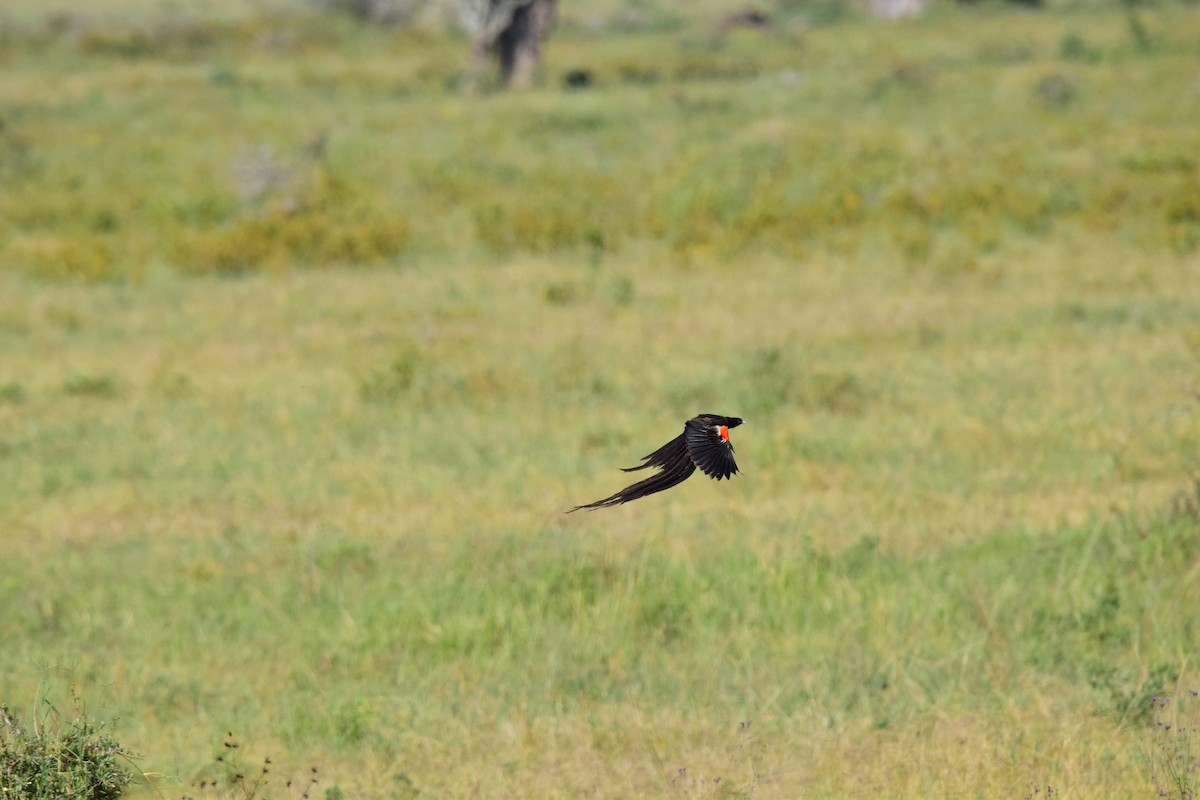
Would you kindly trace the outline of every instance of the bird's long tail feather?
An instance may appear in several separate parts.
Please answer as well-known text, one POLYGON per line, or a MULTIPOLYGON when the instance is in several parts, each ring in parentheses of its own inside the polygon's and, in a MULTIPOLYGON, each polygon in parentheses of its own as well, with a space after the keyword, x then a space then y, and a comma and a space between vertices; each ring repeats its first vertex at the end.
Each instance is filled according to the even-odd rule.
POLYGON ((611 507, 663 491, 679 484, 692 475, 696 469, 685 449, 677 458, 665 464, 662 472, 629 486, 606 498, 592 503, 575 507, 569 513, 582 509, 594 510, 600 508, 611 507))

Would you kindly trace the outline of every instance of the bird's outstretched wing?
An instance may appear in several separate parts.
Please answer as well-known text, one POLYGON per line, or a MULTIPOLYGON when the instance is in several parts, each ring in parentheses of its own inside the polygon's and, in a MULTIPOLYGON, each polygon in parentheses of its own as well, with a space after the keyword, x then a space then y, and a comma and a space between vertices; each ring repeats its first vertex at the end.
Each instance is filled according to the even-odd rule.
MULTIPOLYGON (((642 466, 662 466, 662 471, 657 474, 623 489, 609 497, 592 503, 575 507, 569 513, 582 509, 595 509, 609 507, 632 501, 673 487, 684 481, 695 472, 696 467, 685 446, 679 446, 668 455, 663 455, 658 462, 649 462, 642 466)), ((677 443, 683 445, 682 435, 646 459, 655 458, 677 443)), ((643 468, 635 467, 628 471, 643 468)))
POLYGON ((687 453, 686 434, 682 432, 680 435, 652 453, 642 458, 645 463, 631 468, 622 468, 622 471, 630 472, 652 467, 665 467, 679 459, 683 455, 687 453))
POLYGON ((690 458, 699 469, 707 475, 717 480, 728 478, 739 472, 734 456, 734 449, 728 437, 728 429, 720 425, 707 424, 703 417, 698 417, 687 422, 685 428, 686 447, 690 458))

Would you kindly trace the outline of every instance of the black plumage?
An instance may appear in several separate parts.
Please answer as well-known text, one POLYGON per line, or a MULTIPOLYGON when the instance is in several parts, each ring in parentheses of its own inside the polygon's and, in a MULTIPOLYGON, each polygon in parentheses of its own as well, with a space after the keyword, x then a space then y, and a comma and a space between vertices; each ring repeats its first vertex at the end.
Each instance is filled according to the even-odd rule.
POLYGON ((607 498, 571 509, 568 513, 583 509, 595 509, 609 507, 632 501, 673 487, 690 477, 698 468, 705 474, 717 480, 731 477, 739 472, 734 456, 734 449, 729 439, 728 430, 744 423, 740 418, 708 414, 702 414, 686 422, 683 433, 642 459, 645 463, 622 471, 630 472, 657 466, 661 471, 651 477, 631 485, 607 498))

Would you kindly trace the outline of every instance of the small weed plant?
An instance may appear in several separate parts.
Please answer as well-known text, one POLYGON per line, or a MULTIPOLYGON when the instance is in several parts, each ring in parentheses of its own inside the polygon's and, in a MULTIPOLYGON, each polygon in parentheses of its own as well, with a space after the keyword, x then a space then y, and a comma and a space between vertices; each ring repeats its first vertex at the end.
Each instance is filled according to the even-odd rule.
POLYGON ((1200 743, 1197 739, 1196 725, 1200 718, 1200 692, 1191 691, 1177 699, 1183 702, 1174 703, 1170 697, 1156 696, 1151 698, 1153 722, 1148 731, 1145 753, 1149 777, 1158 797, 1191 800, 1200 796, 1200 743))
MULTIPOLYGON (((272 759, 268 756, 264 757, 258 767, 246 767, 241 760, 242 746, 233 732, 228 732, 221 742, 221 749, 214 757, 209 769, 192 783, 192 793, 182 795, 181 800, 190 800, 238 798, 263 800, 279 796, 294 797, 305 800, 315 796, 318 783, 318 768, 313 765, 305 779, 287 779, 283 781, 283 790, 288 794, 282 795, 274 791, 272 759)), ((334 800, 342 795, 340 789, 335 786, 325 790, 325 797, 334 800)))

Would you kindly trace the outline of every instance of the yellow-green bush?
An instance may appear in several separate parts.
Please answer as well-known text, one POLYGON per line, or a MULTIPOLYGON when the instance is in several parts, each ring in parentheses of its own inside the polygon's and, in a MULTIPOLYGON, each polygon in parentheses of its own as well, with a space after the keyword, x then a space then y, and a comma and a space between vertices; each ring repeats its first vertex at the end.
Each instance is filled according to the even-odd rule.
POLYGON ((16 268, 36 277, 58 280, 102 281, 120 277, 112 246, 112 237, 90 234, 65 235, 50 233, 19 236, 8 247, 5 253, 5 260, 16 268))
POLYGON ((172 261, 187 271, 206 273, 235 274, 258 271, 277 271, 295 266, 357 265, 382 263, 399 257, 408 246, 412 234, 407 219, 399 214, 344 222, 318 212, 291 213, 276 210, 266 215, 241 218, 227 225, 204 231, 186 233, 177 243, 172 253, 172 261))

